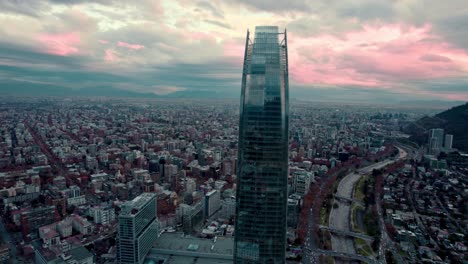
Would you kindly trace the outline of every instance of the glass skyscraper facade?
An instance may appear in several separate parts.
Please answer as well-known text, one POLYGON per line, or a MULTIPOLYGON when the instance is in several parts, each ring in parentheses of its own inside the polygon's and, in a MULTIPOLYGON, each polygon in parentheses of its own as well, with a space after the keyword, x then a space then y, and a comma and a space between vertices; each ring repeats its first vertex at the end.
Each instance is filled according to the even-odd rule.
POLYGON ((130 201, 129 201, 122 205, 122 210, 118 219, 118 239, 117 250, 118 264, 143 263, 146 255, 151 248, 158 234, 158 223, 156 219, 156 193, 144 193, 130 201))
POLYGON ((248 32, 247 34, 243 68, 240 115, 237 184, 236 219, 234 263, 285 263, 287 212, 288 141, 288 75, 287 36, 286 31, 280 33, 277 26, 256 26, 253 43, 248 32))

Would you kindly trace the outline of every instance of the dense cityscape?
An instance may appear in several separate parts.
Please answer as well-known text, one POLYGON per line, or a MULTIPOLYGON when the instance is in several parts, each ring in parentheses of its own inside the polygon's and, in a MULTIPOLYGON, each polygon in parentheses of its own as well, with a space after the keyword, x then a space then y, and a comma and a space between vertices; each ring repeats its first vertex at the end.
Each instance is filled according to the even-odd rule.
MULTIPOLYGON (((216 100, 208 101, 62 98, 9 98, 1 103, 1 136, 0 183, 2 226, 1 257, 8 263, 54 263, 72 259, 78 263, 114 263, 116 256, 116 232, 126 204, 148 192, 155 194, 157 212, 156 239, 146 259, 157 261, 165 258, 170 264, 197 258, 202 264, 214 260, 232 263, 235 205, 238 122, 238 102, 231 100, 216 100)), ((304 259, 324 261, 332 256, 369 262, 384 258, 390 263, 411 262, 463 262, 466 254, 466 192, 467 157, 455 152, 438 156, 405 142, 400 127, 426 114, 432 114, 438 110, 384 108, 370 105, 318 105, 292 100, 290 112, 287 237, 287 263, 298 263, 304 259)), ((433 151, 439 152, 444 149, 435 147, 433 151)))
POLYGON ((383 1, 355 0, 332 1, 196 0, 105 0, 93 1, 71 0, 0 1, 0 264, 345 264, 468 263, 468 47, 466 30, 467 0, 438 1, 414 0, 383 1))

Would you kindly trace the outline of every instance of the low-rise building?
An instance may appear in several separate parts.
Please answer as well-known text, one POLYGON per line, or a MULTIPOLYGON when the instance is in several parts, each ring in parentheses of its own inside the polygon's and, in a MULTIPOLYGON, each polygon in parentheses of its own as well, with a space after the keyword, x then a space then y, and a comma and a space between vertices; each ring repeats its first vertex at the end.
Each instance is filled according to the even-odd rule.
POLYGON ((85 234, 89 234, 93 231, 93 227, 91 223, 86 219, 78 215, 73 215, 71 216, 72 220, 72 225, 73 229, 82 234, 87 235, 85 234))
POLYGON ((93 217, 93 221, 97 224, 108 225, 114 221, 115 221, 115 212, 114 208, 110 205, 104 204, 106 205, 103 205, 93 206, 89 208, 88 213, 89 216, 93 217))

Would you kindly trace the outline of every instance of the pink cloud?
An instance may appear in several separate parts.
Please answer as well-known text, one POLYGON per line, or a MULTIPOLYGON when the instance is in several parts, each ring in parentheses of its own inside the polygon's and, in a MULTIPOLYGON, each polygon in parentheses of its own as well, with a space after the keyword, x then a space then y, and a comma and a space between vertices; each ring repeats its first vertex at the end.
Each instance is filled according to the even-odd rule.
POLYGON ((406 80, 417 80, 458 76, 463 73, 468 73, 468 54, 463 50, 454 48, 432 33, 430 25, 418 27, 395 24, 388 25, 365 25, 361 30, 349 32, 337 36, 326 34, 306 38, 289 34, 289 56, 290 74, 294 81, 304 84, 339 85, 380 86, 391 86, 402 83, 406 80))
POLYGON ((466 93, 455 93, 451 94, 445 94, 442 96, 446 99, 460 101, 468 101, 468 94, 466 93))
POLYGON ((224 43, 223 48, 224 52, 224 56, 230 57, 235 59, 235 60, 238 64, 242 64, 245 50, 245 45, 242 45, 242 43, 230 41, 228 41, 224 43))
POLYGON ((104 44, 108 44, 109 42, 105 40, 98 40, 99 43, 104 44))
POLYGON ((420 60, 427 61, 438 62, 436 61, 443 62, 451 62, 452 60, 446 57, 440 55, 432 54, 426 54, 422 56, 421 55, 420 60))
POLYGON ((79 34, 75 32, 69 32, 71 33, 51 34, 48 33, 40 34, 37 38, 46 48, 45 52, 56 55, 65 56, 71 55, 79 53, 79 49, 77 46, 81 41, 79 34))
MULTIPOLYGON (((453 93, 441 91, 432 92, 416 87, 409 87, 407 84, 413 81, 421 81, 462 76, 468 76, 468 52, 454 47, 432 32, 430 24, 418 27, 399 24, 374 24, 372 25, 364 25, 361 29, 343 33, 338 35, 322 34, 316 36, 302 37, 290 32, 288 33, 289 73, 291 80, 297 84, 308 85, 335 86, 355 86, 366 87, 370 90, 377 89, 390 89, 394 92, 405 94, 413 94, 450 99, 466 100, 468 95, 460 93, 453 93)), ((242 64, 244 52, 244 42, 240 41, 234 42, 228 41, 224 43, 224 56, 234 58, 236 64, 242 64)))
POLYGON ((116 61, 117 58, 116 57, 113 50, 109 49, 106 49, 105 51, 105 55, 104 60, 108 62, 112 62, 116 61))
POLYGON ((190 32, 186 32, 182 33, 182 37, 183 37, 185 41, 192 43, 194 42, 197 43, 202 43, 200 42, 207 43, 215 44, 217 43, 217 39, 224 39, 225 35, 222 34, 218 32, 210 31, 205 32, 197 31, 188 31, 190 32))
POLYGON ((125 42, 119 41, 118 41, 117 45, 120 47, 124 47, 129 49, 136 50, 143 49, 145 46, 138 44, 130 44, 125 42))
POLYGON ((214 41, 215 39, 215 37, 210 34, 209 34, 202 32, 191 32, 189 35, 191 39, 196 40, 210 40, 214 41))
POLYGON ((186 90, 186 88, 174 86, 166 86, 158 85, 153 87, 154 89, 153 93, 157 94, 158 95, 164 95, 180 91, 182 91, 186 90))

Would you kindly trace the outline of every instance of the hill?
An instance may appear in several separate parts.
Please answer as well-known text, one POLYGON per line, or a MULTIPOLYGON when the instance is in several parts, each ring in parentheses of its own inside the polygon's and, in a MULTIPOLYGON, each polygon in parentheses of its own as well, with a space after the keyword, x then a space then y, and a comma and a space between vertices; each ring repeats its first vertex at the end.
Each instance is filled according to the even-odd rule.
POLYGON ((464 151, 468 151, 468 103, 457 106, 436 115, 432 117, 426 116, 415 122, 409 124, 403 128, 403 131, 411 135, 410 139, 419 144, 427 144, 428 130, 434 128, 443 128, 446 134, 453 134, 454 138, 453 143, 453 147, 464 151))

